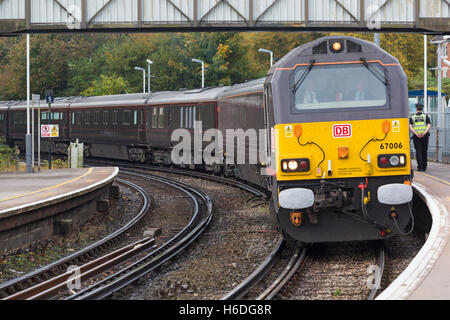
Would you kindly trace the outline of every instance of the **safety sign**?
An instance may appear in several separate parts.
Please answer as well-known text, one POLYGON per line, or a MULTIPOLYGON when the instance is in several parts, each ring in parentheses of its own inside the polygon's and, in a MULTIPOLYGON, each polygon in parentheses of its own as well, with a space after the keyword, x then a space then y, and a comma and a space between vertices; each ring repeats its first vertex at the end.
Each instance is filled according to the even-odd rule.
POLYGON ((42 138, 59 137, 59 125, 41 125, 41 136, 42 138))

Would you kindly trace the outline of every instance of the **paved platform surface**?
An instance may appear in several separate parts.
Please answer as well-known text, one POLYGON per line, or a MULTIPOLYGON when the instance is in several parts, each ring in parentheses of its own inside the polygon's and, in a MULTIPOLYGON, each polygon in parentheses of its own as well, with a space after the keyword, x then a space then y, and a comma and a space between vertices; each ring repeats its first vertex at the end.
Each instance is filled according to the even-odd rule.
POLYGON ((111 182, 116 176, 118 172, 118 168, 108 167, 99 167, 97 168, 48 170, 33 174, 29 173, 0 173, 0 217, 4 217, 20 213, 60 201, 83 194, 111 182))
MULTIPOLYGON (((422 300, 450 300, 450 294, 450 177, 450 164, 443 164, 428 162, 427 172, 414 172, 414 176, 413 187, 420 193, 422 198, 430 209, 433 222, 428 238, 422 248, 404 272, 383 292, 376 299, 399 299, 422 300)), ((417 168, 416 162, 413 162, 413 168, 417 168)))

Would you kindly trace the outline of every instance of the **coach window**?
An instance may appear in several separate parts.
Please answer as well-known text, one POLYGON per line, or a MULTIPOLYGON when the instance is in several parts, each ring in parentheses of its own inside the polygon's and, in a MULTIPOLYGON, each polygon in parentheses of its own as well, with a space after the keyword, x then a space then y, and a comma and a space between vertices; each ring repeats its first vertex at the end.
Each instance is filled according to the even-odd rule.
POLYGON ((50 113, 46 112, 42 112, 41 115, 41 120, 48 120, 49 119, 48 114, 50 113))
POLYGON ((157 128, 158 126, 158 109, 157 107, 153 107, 152 110, 152 128, 157 128))
POLYGON ((113 125, 118 125, 118 110, 114 110, 113 113, 113 125))
POLYGON ((180 126, 178 127, 183 128, 183 107, 180 107, 180 126))
POLYGON ((16 124, 22 124, 26 123, 26 116, 25 112, 16 112, 14 115, 13 119, 13 123, 16 124))
POLYGON ((133 113, 133 125, 137 125, 138 123, 137 124, 138 117, 137 110, 134 110, 133 113))
POLYGON ((103 125, 108 125, 109 121, 109 111, 103 111, 103 125))
POLYGON ((85 124, 90 124, 91 120, 90 122, 91 118, 90 120, 91 116, 91 111, 86 111, 85 116, 85 124))
POLYGON ((125 110, 123 113, 123 124, 126 125, 130 125, 131 123, 131 111, 129 110, 125 110))
POLYGON ((140 126, 144 125, 144 110, 140 110, 138 111, 139 117, 139 125, 142 125, 140 126))
POLYGON ((62 113, 60 112, 52 112, 52 120, 62 120, 62 113))
POLYGON ((159 110, 158 127, 159 128, 164 128, 165 115, 164 114, 164 108, 160 107, 159 110))
POLYGON ((77 124, 80 125, 82 124, 82 112, 77 112, 77 124))
POLYGON ((74 125, 75 123, 75 112, 72 112, 71 115, 71 124, 74 125))
POLYGON ((94 114, 94 124, 97 125, 99 124, 99 111, 95 111, 94 114))

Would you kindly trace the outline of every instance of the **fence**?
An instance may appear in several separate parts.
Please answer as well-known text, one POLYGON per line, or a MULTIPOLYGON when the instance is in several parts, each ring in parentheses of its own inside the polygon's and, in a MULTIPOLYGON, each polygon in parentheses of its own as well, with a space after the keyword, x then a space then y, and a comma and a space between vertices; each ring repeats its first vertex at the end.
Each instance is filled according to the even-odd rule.
POLYGON ((450 108, 446 107, 443 116, 442 123, 442 127, 438 128, 436 125, 437 121, 437 112, 430 112, 429 114, 432 121, 432 127, 430 131, 430 135, 428 153, 428 159, 445 163, 450 163, 450 108))

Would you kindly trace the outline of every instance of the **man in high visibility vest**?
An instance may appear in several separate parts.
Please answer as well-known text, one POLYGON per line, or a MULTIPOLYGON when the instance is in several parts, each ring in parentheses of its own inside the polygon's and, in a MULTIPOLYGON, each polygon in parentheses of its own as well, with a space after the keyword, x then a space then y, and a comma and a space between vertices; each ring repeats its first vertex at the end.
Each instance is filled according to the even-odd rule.
POLYGON ((431 127, 431 121, 427 114, 423 114, 423 104, 418 103, 416 106, 416 114, 412 115, 410 119, 410 130, 413 134, 413 140, 414 146, 416 150, 416 157, 418 165, 418 171, 426 171, 427 165, 427 161, 428 141, 430 136, 429 131, 431 127))

